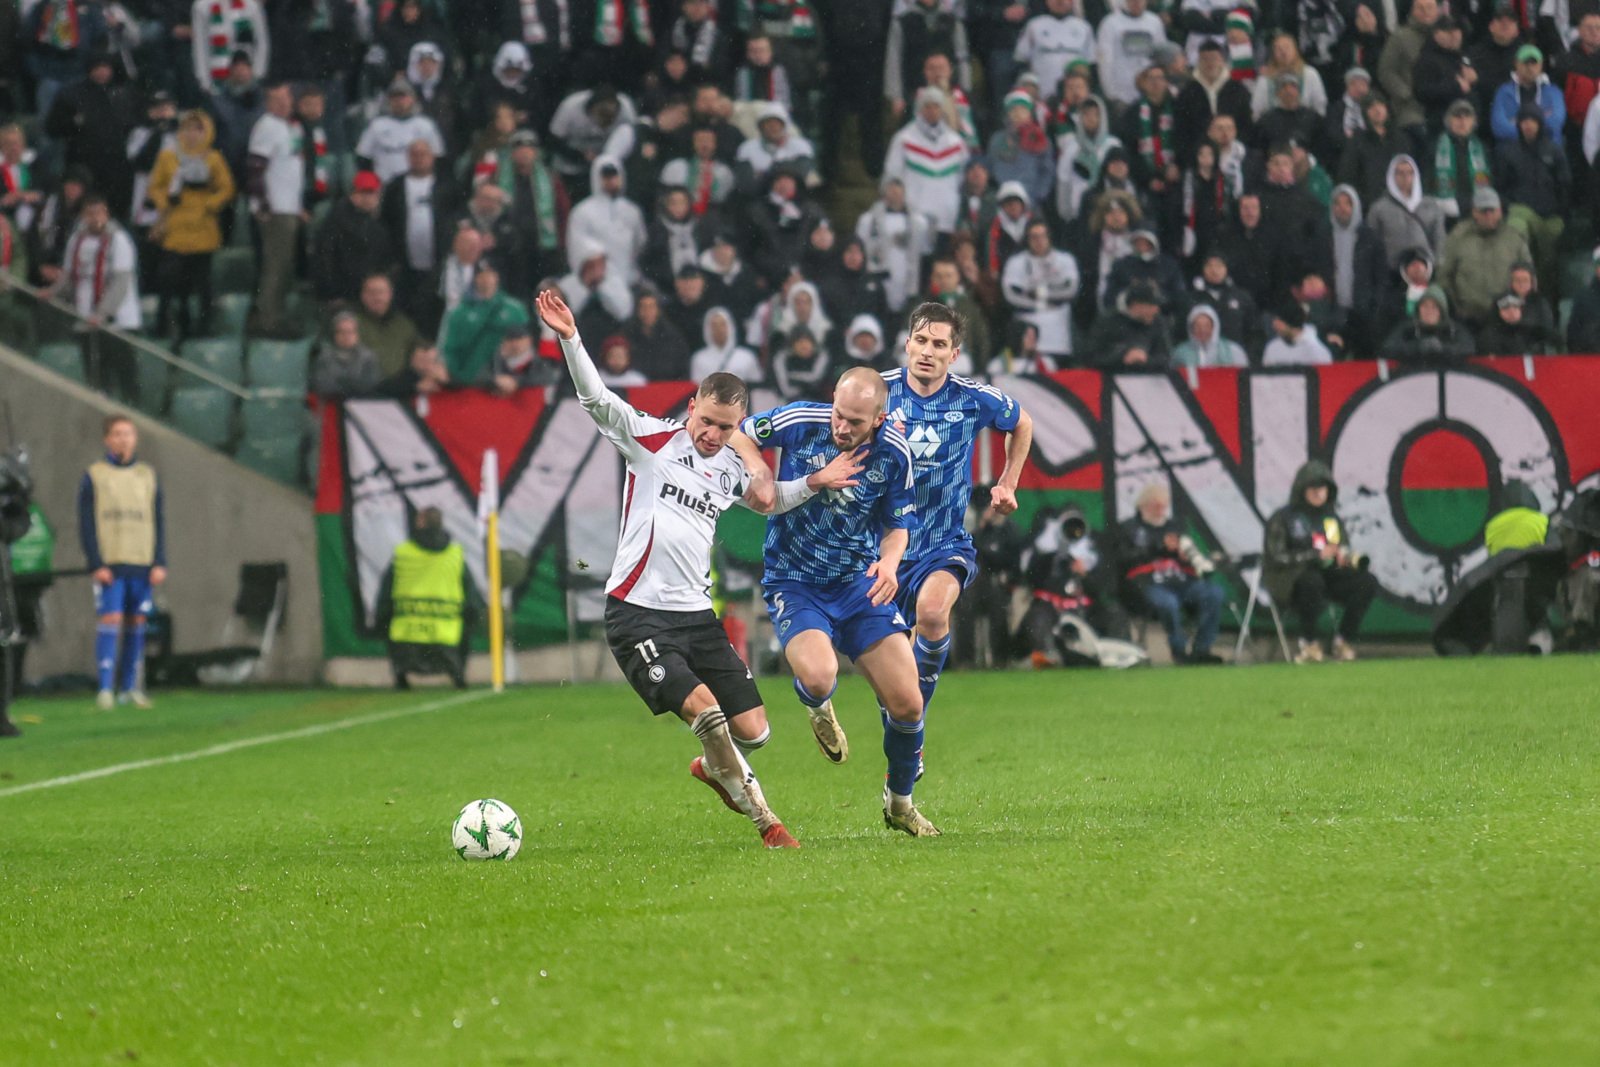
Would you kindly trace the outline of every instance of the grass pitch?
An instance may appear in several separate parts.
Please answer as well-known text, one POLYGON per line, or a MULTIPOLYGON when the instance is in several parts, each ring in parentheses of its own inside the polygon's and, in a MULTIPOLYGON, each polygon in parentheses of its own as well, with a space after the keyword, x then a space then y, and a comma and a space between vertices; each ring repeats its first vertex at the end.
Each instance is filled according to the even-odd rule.
POLYGON ((1343 666, 946 676, 932 710, 921 803, 946 836, 918 841, 882 829, 880 731, 862 682, 847 681, 838 705, 855 754, 842 768, 823 761, 785 684, 769 683, 775 739, 755 760, 771 801, 806 848, 774 854, 685 769, 698 748, 685 728, 649 717, 625 688, 530 689, 425 711, 451 695, 304 692, 165 694, 154 712, 94 713, 85 701, 26 701, 15 710, 43 720, 0 748, 0 1062, 203 1064, 1592 1064, 1600 1061, 1600 730, 1594 659, 1387 662, 1343 666), (462 803, 486 795, 507 800, 523 817, 526 844, 512 864, 462 864, 450 850, 449 824, 462 803), (20 793, 27 784, 143 760, 139 768, 20 793))

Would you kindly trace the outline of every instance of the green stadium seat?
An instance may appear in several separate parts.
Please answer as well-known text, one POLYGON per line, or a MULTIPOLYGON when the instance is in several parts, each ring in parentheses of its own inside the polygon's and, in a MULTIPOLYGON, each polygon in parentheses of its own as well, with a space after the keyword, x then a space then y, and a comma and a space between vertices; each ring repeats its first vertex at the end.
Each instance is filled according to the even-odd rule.
POLYGON ((262 474, 292 486, 302 486, 302 439, 298 436, 283 436, 248 438, 242 441, 235 455, 235 459, 242 464, 262 474))
POLYGON ((254 396, 242 402, 242 439, 247 442, 285 436, 297 436, 302 433, 308 422, 307 410, 303 397, 276 397, 254 396))
POLYGON ((250 342, 247 355, 247 381, 252 387, 304 392, 307 386, 313 341, 309 339, 298 341, 280 341, 257 339, 250 342))
POLYGON ((82 348, 75 342, 66 341, 40 345, 37 350, 37 361, 54 372, 77 382, 86 381, 83 365, 82 348))
POLYGON ((241 341, 234 337, 214 337, 202 339, 192 339, 184 342, 179 351, 181 357, 230 382, 243 383, 243 347, 241 341))
POLYGON ((234 396, 219 388, 208 385, 183 385, 174 391, 171 404, 171 422, 178 429, 202 443, 215 448, 222 448, 231 437, 234 396))
POLYGON ((254 297, 249 293, 222 293, 214 297, 211 309, 211 332, 214 337, 243 337, 247 321, 254 297))
POLYGON ((314 338, 320 328, 322 312, 320 304, 313 295, 297 290, 291 290, 285 300, 285 311, 286 325, 293 329, 300 339, 314 338))
POLYGON ((171 364, 147 352, 135 351, 141 410, 160 416, 165 413, 174 370, 171 364))
POLYGON ((212 281, 215 293, 254 293, 257 270, 254 252, 252 248, 226 247, 214 254, 211 266, 212 281))

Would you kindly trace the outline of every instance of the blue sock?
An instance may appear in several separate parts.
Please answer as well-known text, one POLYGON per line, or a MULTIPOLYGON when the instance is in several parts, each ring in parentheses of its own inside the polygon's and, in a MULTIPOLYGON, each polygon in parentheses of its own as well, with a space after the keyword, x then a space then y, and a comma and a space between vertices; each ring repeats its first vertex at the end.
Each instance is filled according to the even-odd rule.
POLYGON ((832 688, 825 694, 819 697, 812 695, 801 683, 797 677, 793 681, 793 685, 798 697, 802 703, 809 707, 815 708, 820 707, 828 701, 837 690, 837 679, 832 688))
POLYGON ((923 697, 924 715, 931 702, 942 670, 948 658, 952 637, 948 632, 943 638, 933 642, 929 642, 919 635, 914 638, 914 652, 919 678, 919 686, 923 697))
POLYGON ((120 624, 98 623, 96 632, 95 655, 99 690, 109 690, 113 689, 117 654, 118 639, 121 632, 120 624))
POLYGON ((125 632, 121 650, 120 665, 121 689, 125 692, 140 688, 140 669, 143 659, 146 631, 146 623, 138 622, 129 626, 125 632))
POLYGON ((922 722, 903 723, 884 714, 884 750, 888 765, 888 787, 892 793, 902 796, 911 796, 923 742, 924 731, 922 722))

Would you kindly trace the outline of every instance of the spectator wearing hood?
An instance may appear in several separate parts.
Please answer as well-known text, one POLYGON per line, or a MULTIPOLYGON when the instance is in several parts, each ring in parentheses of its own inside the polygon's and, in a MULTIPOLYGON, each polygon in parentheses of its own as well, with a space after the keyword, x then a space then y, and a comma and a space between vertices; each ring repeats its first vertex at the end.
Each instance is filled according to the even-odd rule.
POLYGON ((1226 255, 1220 251, 1212 251, 1203 258, 1198 276, 1194 278, 1189 296, 1189 306, 1209 305, 1217 315, 1221 335, 1237 341, 1252 359, 1258 357, 1263 343, 1260 311, 1252 295, 1232 280, 1226 255))
POLYGON ((605 246, 591 238, 569 242, 569 258, 573 269, 559 280, 559 288, 573 311, 581 332, 591 336, 605 336, 617 331, 633 312, 633 287, 628 277, 628 268, 614 265, 605 246))
POLYGON ((43 126, 49 137, 64 144, 64 165, 84 167, 92 177, 95 190, 108 198, 115 215, 126 218, 132 193, 132 177, 125 153, 126 139, 136 120, 135 102, 129 89, 116 81, 116 64, 112 55, 103 53, 90 57, 87 72, 81 79, 64 87, 55 95, 43 126))
POLYGON ((1264 536, 1263 584, 1276 603, 1292 606, 1299 625, 1299 652, 1295 662, 1323 661, 1322 619, 1328 600, 1343 605, 1343 615, 1327 650, 1334 660, 1347 661, 1357 658, 1352 644, 1363 619, 1379 588, 1363 557, 1353 550, 1348 533, 1337 513, 1338 487, 1327 464, 1314 460, 1302 465, 1294 480, 1289 502, 1269 519, 1264 536))
POLYGON ((1262 366, 1305 366, 1326 365, 1332 362, 1331 352, 1321 340, 1315 327, 1308 322, 1305 309, 1297 302, 1290 301, 1274 314, 1272 325, 1275 336, 1267 342, 1262 355, 1262 366))
POLYGON ((1420 52, 1413 77, 1416 96, 1423 108, 1429 133, 1434 136, 1442 129, 1447 109, 1456 101, 1469 99, 1473 95, 1478 74, 1462 51, 1463 34, 1461 24, 1449 15, 1441 15, 1431 27, 1430 38, 1420 52))
POLYGON ((1565 216, 1572 205, 1570 168, 1564 149, 1543 135, 1543 114, 1537 106, 1530 104, 1523 107, 1517 116, 1518 138, 1497 143, 1495 150, 1496 185, 1508 205, 1506 223, 1527 239, 1544 292, 1558 293, 1560 240, 1565 228, 1565 216))
POLYGON ((1217 147, 1211 141, 1204 141, 1196 148, 1191 165, 1185 169, 1182 183, 1168 190, 1164 206, 1168 232, 1178 234, 1186 266, 1197 266, 1202 257, 1214 248, 1227 224, 1234 214, 1236 203, 1235 185, 1217 164, 1217 147))
POLYGON ((690 373, 691 348, 688 340, 664 314, 659 291, 648 285, 641 285, 635 295, 633 313, 622 326, 621 334, 637 355, 632 364, 650 381, 683 381, 690 373))
POLYGON ((1096 320, 1085 346, 1093 365, 1105 370, 1145 369, 1164 370, 1172 363, 1171 324, 1162 311, 1161 295, 1153 285, 1140 281, 1122 292, 1113 310, 1104 311, 1096 320))
POLYGON ((445 141, 434 121, 417 110, 415 90, 405 79, 397 79, 385 90, 386 110, 367 124, 355 148, 358 165, 375 172, 381 181, 388 182, 407 170, 407 154, 412 144, 420 140, 428 145, 436 158, 444 156, 446 151, 445 141))
POLYGON ((1187 316, 1186 339, 1174 348, 1172 361, 1175 366, 1198 368, 1219 367, 1247 368, 1249 364, 1248 356, 1242 346, 1224 336, 1217 311, 1209 305, 1201 303, 1191 308, 1187 316))
POLYGON ((884 178, 898 178, 905 186, 907 200, 928 216, 935 232, 942 234, 954 231, 961 202, 962 175, 968 159, 968 149, 959 132, 950 127, 944 116, 945 94, 938 89, 925 88, 917 92, 916 117, 891 139, 883 170, 884 178))
MULTIPOLYGON (((263 6, 258 0, 194 0, 191 9, 191 36, 194 70, 198 85, 207 93, 219 93, 228 79, 233 58, 241 52, 248 56, 253 70, 263 77, 269 73, 271 56, 269 27, 263 6)), ((81 3, 73 6, 81 8, 89 6, 81 3)))
POLYGON ((492 379, 495 356, 507 332, 516 327, 527 328, 530 318, 524 305, 501 290, 499 273, 490 263, 480 263, 470 294, 445 318, 440 330, 440 347, 451 381, 459 385, 484 385, 492 379))
POLYGON ((1107 150, 1121 143, 1109 133, 1109 120, 1103 99, 1091 95, 1079 105, 1072 130, 1060 137, 1055 176, 1055 209, 1057 217, 1064 223, 1070 223, 1078 217, 1086 193, 1099 182, 1103 158, 1107 150))
POLYGON ((770 102, 762 105, 757 117, 757 136, 745 140, 737 152, 735 172, 737 187, 746 197, 756 195, 774 166, 783 165, 796 174, 808 189, 821 183, 816 169, 815 150, 810 141, 793 129, 788 113, 782 104, 770 102))
POLYGON ((1049 139, 1034 117, 1033 98, 1024 92, 1014 92, 1007 95, 1005 102, 1005 124, 990 137, 986 157, 995 179, 1001 183, 1001 188, 1014 184, 1025 190, 1030 203, 1045 204, 1054 186, 1055 163, 1049 139))
POLYGON ((929 273, 928 300, 943 304, 960 314, 964 323, 962 351, 969 355, 975 367, 983 367, 991 357, 990 327, 988 317, 974 296, 968 293, 955 260, 950 257, 939 257, 933 261, 929 273))
POLYGON ((1039 348, 1046 355, 1059 360, 1068 358, 1073 352, 1072 305, 1078 294, 1080 281, 1077 263, 1071 254, 1051 247, 1049 223, 1036 219, 1026 229, 1026 246, 1007 260, 1000 278, 1004 297, 1017 316, 1036 325, 1039 331, 1039 348))
POLYGON ((1099 661, 1060 648, 1055 631, 1064 613, 1076 614, 1103 636, 1125 641, 1130 637, 1127 616, 1116 597, 1117 577, 1115 559, 1105 538, 1092 532, 1081 509, 1069 504, 1059 516, 1036 523, 1034 540, 1027 554, 1026 576, 1032 589, 1031 601, 1018 629, 1026 638, 1033 666, 1040 669, 1049 666, 1099 666, 1099 661))
POLYGON ((1250 90, 1231 76, 1223 44, 1217 39, 1207 38, 1199 45, 1194 75, 1177 95, 1175 112, 1179 157, 1186 166, 1193 161, 1195 152, 1217 114, 1228 114, 1234 118, 1236 131, 1249 141, 1252 132, 1253 120, 1250 90))
POLYGON ((1393 160, 1410 151, 1410 138, 1393 123, 1388 103, 1379 93, 1369 93, 1363 100, 1362 107, 1366 125, 1344 144, 1336 171, 1339 182, 1355 187, 1365 205, 1375 205, 1387 189, 1393 160))
POLYGON ((368 395, 377 389, 382 377, 376 354, 361 342, 358 322, 355 313, 344 311, 335 314, 331 322, 329 334, 319 345, 311 368, 310 391, 319 398, 336 399, 368 395))
MULTIPOLYGON (((884 280, 868 270, 869 259, 865 244, 859 236, 851 235, 840 246, 828 248, 815 265, 808 265, 802 273, 817 286, 822 304, 840 321, 849 321, 862 313, 886 321, 889 311, 884 280)), ((823 234, 833 232, 819 225, 812 233, 813 243, 823 234)))
POLYGON ((765 196, 749 205, 747 211, 752 264, 771 289, 779 286, 802 256, 810 233, 823 217, 821 210, 809 197, 804 196, 798 178, 784 167, 776 167, 769 173, 765 196))
POLYGON ((807 327, 800 326, 786 334, 782 342, 773 346, 772 366, 778 393, 786 400, 810 400, 824 402, 831 396, 833 380, 832 361, 826 349, 807 327))
POLYGON ((1375 352, 1377 345, 1399 326, 1414 317, 1416 304, 1433 281, 1435 270, 1434 259, 1424 246, 1406 251, 1402 256, 1398 274, 1398 284, 1387 283, 1373 302, 1373 315, 1368 338, 1370 350, 1375 352))
MULTIPOLYGON (((714 231, 709 246, 699 255, 698 266, 716 294, 717 301, 726 305, 739 322, 748 316, 760 300, 760 291, 754 273, 744 262, 731 232, 720 227, 714 231)), ((843 266, 851 244, 856 244, 856 254, 843 277, 847 285, 870 286, 875 301, 882 302, 881 286, 874 280, 867 279, 863 272, 865 258, 856 240, 851 238, 840 258, 843 266)))
POLYGON ((1421 175, 1414 159, 1408 155, 1398 155, 1390 162, 1386 176, 1387 193, 1367 212, 1366 221, 1381 242, 1386 262, 1391 269, 1398 266, 1400 254, 1412 248, 1425 247, 1435 256, 1439 255, 1446 239, 1444 214, 1435 200, 1424 195, 1421 175))
POLYGON ((608 156, 598 156, 592 163, 589 184, 594 191, 573 207, 567 229, 568 263, 573 272, 578 272, 583 261, 576 252, 580 245, 597 246, 605 253, 610 273, 625 286, 630 287, 638 281, 640 256, 646 245, 648 237, 643 214, 639 207, 626 197, 623 172, 616 160, 608 156))
POLYGON ((1470 101, 1462 99, 1451 104, 1445 113, 1444 130, 1436 139, 1433 161, 1433 189, 1435 198, 1447 218, 1452 220, 1470 216, 1473 195, 1478 188, 1494 186, 1494 177, 1490 167, 1490 156, 1476 130, 1478 114, 1470 101))
POLYGON ((846 367, 863 366, 880 372, 893 369, 900 364, 897 355, 887 349, 882 326, 872 315, 857 315, 849 324, 843 339, 842 365, 846 367))
POLYGON ((997 208, 983 235, 983 258, 986 270, 997 276, 1002 272, 1010 257, 1025 247, 1027 227, 1035 218, 1029 193, 1021 183, 1013 181, 1002 185, 997 196, 997 208))
MULTIPOLYGON (((587 194, 596 176, 595 163, 603 156, 606 143, 617 129, 636 123, 637 117, 631 98, 602 83, 594 88, 573 92, 561 101, 550 121, 549 128, 556 168, 576 196, 587 194)), ((612 158, 613 165, 620 167, 620 161, 612 158)))
POLYGON ((1478 333, 1476 354, 1486 356, 1544 355, 1553 353, 1544 329, 1539 324, 1523 319, 1524 303, 1521 297, 1509 291, 1496 300, 1496 317, 1478 333))
POLYGON ((1535 45, 1526 44, 1517 49, 1515 67, 1510 80, 1501 85, 1495 94, 1491 111, 1491 129, 1495 140, 1502 143, 1518 141, 1520 116, 1524 104, 1539 108, 1544 118, 1544 134, 1558 147, 1563 146, 1563 128, 1566 116, 1566 103, 1561 91, 1553 84, 1543 69, 1543 55, 1535 45))
POLYGON ((697 264, 702 251, 708 242, 709 227, 704 219, 699 219, 692 213, 689 192, 680 186, 665 186, 662 191, 657 210, 646 226, 646 238, 640 260, 640 268, 642 275, 661 290, 669 289, 678 270, 685 266, 697 264))
POLYGON ((1562 352, 1562 338, 1551 304, 1539 291, 1536 269, 1531 262, 1521 261, 1512 264, 1506 290, 1523 299, 1522 320, 1531 324, 1542 332, 1551 352, 1562 352))
POLYGON ((195 109, 182 116, 174 148, 160 152, 151 175, 149 197, 158 215, 149 235, 162 251, 156 275, 161 279, 158 329, 163 335, 175 302, 177 326, 184 337, 191 336, 190 297, 199 296, 203 323, 211 305, 211 257, 223 241, 217 217, 234 202, 235 184, 220 153, 213 148, 214 128, 210 115, 195 109))
POLYGON ((425 0, 399 0, 374 34, 375 48, 368 54, 368 61, 379 84, 387 84, 406 69, 413 48, 421 42, 442 42, 449 39, 449 30, 437 15, 433 6, 425 0))
POLYGON ((822 348, 833 349, 839 340, 835 333, 834 322, 822 304, 820 295, 815 285, 806 281, 796 281, 791 283, 783 294, 781 305, 773 316, 768 333, 769 344, 774 347, 780 345, 792 334, 804 328, 822 348))
POLYGON ((1347 339, 1349 351, 1360 352, 1370 351, 1370 338, 1366 331, 1372 320, 1389 276, 1379 238, 1363 221, 1361 200, 1356 189, 1348 184, 1335 187, 1329 210, 1329 228, 1330 247, 1326 260, 1331 265, 1332 299, 1347 315, 1350 334, 1347 339))
POLYGON ((1504 291, 1512 264, 1533 259, 1523 236, 1503 221, 1500 196, 1492 189, 1483 187, 1474 194, 1472 218, 1458 223, 1451 232, 1440 258, 1438 280, 1462 319, 1470 326, 1484 325, 1492 315, 1494 301, 1504 291))
POLYGON ((720 306, 712 309, 705 314, 702 330, 704 345, 691 356, 689 368, 689 380, 700 382, 713 373, 723 372, 734 374, 751 387, 764 380, 765 374, 758 356, 751 350, 740 345, 735 318, 728 309, 720 306))
POLYGON ((1476 353, 1476 345, 1471 333, 1464 327, 1450 318, 1448 298, 1439 286, 1429 286, 1417 302, 1412 317, 1396 326, 1380 347, 1378 353, 1380 358, 1394 360, 1403 364, 1460 364, 1476 353))
POLYGON ((1160 242, 1155 232, 1149 229, 1137 229, 1130 235, 1132 251, 1115 262, 1106 286, 1103 302, 1105 308, 1115 306, 1118 297, 1131 285, 1143 282, 1153 286, 1160 296, 1163 306, 1176 306, 1182 299, 1185 287, 1181 268, 1173 258, 1161 252, 1160 242))
POLYGON ((415 92, 419 113, 434 123, 452 154, 461 147, 462 110, 452 79, 448 78, 444 65, 445 54, 441 46, 431 41, 422 41, 412 47, 406 67, 406 79, 415 92))
MULTIPOLYGON (((511 106, 518 127, 544 129, 549 121, 550 106, 539 91, 539 84, 531 74, 532 61, 527 48, 520 40, 509 40, 500 45, 489 68, 481 73, 474 91, 470 121, 473 128, 481 128, 489 124, 497 107, 503 103, 511 106)), ((586 169, 580 166, 574 169, 581 179, 586 169)))

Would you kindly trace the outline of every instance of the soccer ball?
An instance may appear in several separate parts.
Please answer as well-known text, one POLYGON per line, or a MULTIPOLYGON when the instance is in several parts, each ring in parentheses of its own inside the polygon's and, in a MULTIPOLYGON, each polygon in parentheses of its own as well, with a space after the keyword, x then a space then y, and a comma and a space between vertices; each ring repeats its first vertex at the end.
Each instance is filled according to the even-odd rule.
POLYGON ((494 799, 482 799, 467 804, 456 818, 452 827, 452 844, 457 855, 464 860, 510 860, 515 857, 522 843, 522 825, 519 817, 507 804, 494 799))

